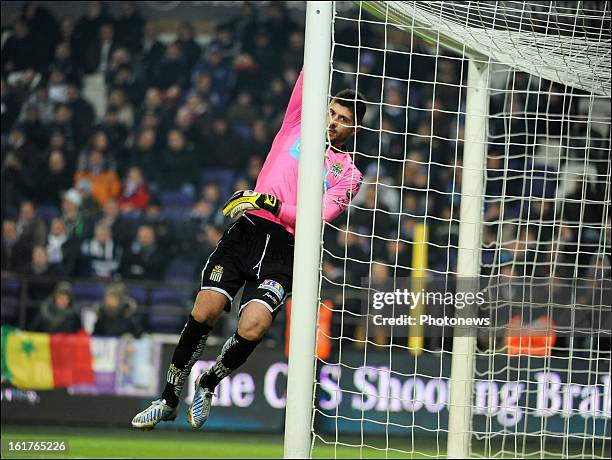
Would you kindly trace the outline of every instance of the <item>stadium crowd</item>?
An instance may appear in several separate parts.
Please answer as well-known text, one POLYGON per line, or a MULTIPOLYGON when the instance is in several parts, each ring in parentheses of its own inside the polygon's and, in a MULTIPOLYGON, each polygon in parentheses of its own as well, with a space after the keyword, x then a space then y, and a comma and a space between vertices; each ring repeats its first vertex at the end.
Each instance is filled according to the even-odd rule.
MULTIPOLYGON (((119 281, 140 280, 197 282, 200 269, 228 223, 219 210, 231 191, 252 188, 284 113, 289 94, 301 68, 304 39, 302 25, 293 21, 282 1, 260 7, 244 1, 236 17, 217 25, 204 47, 190 22, 180 22, 172 40, 161 40, 157 21, 144 19, 136 2, 122 2, 119 15, 111 17, 104 2, 89 2, 84 17, 56 17, 44 6, 27 4, 2 47, 2 271, 32 276, 28 296, 41 306, 27 325, 40 330, 65 331, 80 327, 69 283, 36 283, 36 276, 64 279, 94 278, 111 282, 99 306, 94 332, 103 335, 156 329, 136 319, 134 302, 119 281), (98 76, 104 91, 102 104, 94 105, 87 95, 91 76, 98 76)), ((414 227, 426 217, 430 236, 430 270, 456 273, 465 95, 466 65, 451 55, 439 55, 418 39, 392 47, 384 57, 386 35, 373 24, 337 20, 334 61, 333 88, 357 86, 369 102, 363 129, 354 145, 356 165, 364 172, 364 184, 350 211, 325 228, 324 279, 328 287, 338 284, 360 285, 361 277, 410 276, 414 227)), ((595 247, 602 236, 596 228, 582 232, 579 225, 559 225, 564 221, 575 224, 585 219, 601 226, 603 209, 609 141, 584 144, 587 122, 580 117, 578 103, 569 109, 576 116, 564 121, 569 102, 557 83, 532 92, 533 80, 515 72, 492 100, 488 158, 484 263, 488 275, 506 266, 513 272, 549 276, 554 254, 567 254, 567 267, 574 267, 570 246, 595 247), (587 194, 594 204, 584 207, 577 203, 557 209, 559 168, 582 155, 593 159, 592 170, 564 193, 579 200, 587 194), (568 137, 575 143, 554 167, 538 163, 538 135, 568 137), (513 225, 528 218, 532 225, 513 225)), ((586 275, 594 251, 585 250, 580 256, 580 274, 586 275)))

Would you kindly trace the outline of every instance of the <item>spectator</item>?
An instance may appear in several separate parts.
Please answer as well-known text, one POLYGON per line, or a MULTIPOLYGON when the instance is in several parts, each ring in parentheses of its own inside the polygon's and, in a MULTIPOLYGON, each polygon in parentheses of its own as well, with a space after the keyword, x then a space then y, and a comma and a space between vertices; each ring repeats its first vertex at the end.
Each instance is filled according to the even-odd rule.
POLYGON ((11 132, 8 139, 8 146, 10 151, 17 155, 21 163, 26 166, 32 168, 36 167, 38 159, 38 153, 36 148, 30 140, 26 136, 24 128, 20 125, 16 125, 11 132))
POLYGON ((202 84, 199 80, 201 76, 206 75, 210 76, 210 95, 204 98, 203 90, 197 92, 202 95, 204 100, 210 98, 220 112, 224 112, 230 95, 230 91, 233 87, 233 72, 229 62, 225 60, 220 46, 216 45, 210 45, 206 51, 204 60, 196 64, 194 71, 194 81, 198 83, 197 86, 199 90, 202 84))
POLYGON ((113 53, 110 59, 109 64, 105 73, 105 80, 107 87, 113 88, 113 83, 117 80, 118 74, 121 68, 125 66, 130 66, 132 61, 132 57, 128 49, 124 47, 120 47, 113 51, 113 53))
POLYGON ((147 185, 143 178, 140 168, 133 166, 128 171, 127 176, 122 188, 121 194, 119 198, 119 208, 122 213, 133 213, 140 214, 147 206, 150 197, 147 185))
POLYGON ((149 181, 153 182, 157 182, 158 178, 163 174, 159 166, 161 163, 163 156, 156 144, 157 135, 155 130, 149 128, 141 131, 137 138, 136 142, 131 151, 130 158, 130 163, 140 168, 144 177, 149 181))
POLYGON ((198 127, 194 123, 193 117, 188 109, 183 107, 176 112, 175 121, 175 128, 179 130, 184 136, 190 148, 197 148, 199 151, 206 150, 202 145, 202 141, 198 127))
POLYGON ((44 6, 36 4, 32 2, 26 2, 22 9, 22 19, 27 23, 29 28, 37 35, 37 39, 41 47, 40 52, 40 60, 41 68, 45 69, 51 61, 55 47, 58 42, 60 35, 58 22, 54 15, 50 13, 48 9, 44 6))
POLYGON ((256 155, 263 161, 269 151, 271 146, 271 142, 266 122, 262 119, 258 119, 253 122, 251 129, 252 137, 249 143, 251 155, 256 155))
POLYGON ((1 178, 1 191, 0 195, 2 204, 1 208, 3 217, 7 215, 15 214, 21 201, 27 198, 31 195, 30 191, 32 187, 30 183, 30 177, 24 173, 22 163, 15 153, 9 152, 6 156, 2 165, 1 178))
POLYGON ((51 294, 53 290, 54 284, 49 278, 59 274, 56 270, 56 266, 50 264, 47 255, 45 247, 41 245, 35 245, 32 251, 31 260, 25 270, 25 274, 34 278, 28 281, 28 298, 37 303, 43 300, 51 294))
POLYGON ((135 300, 131 298, 126 294, 124 285, 120 284, 115 284, 109 286, 106 290, 103 303, 97 305, 97 317, 92 336, 104 336, 117 337, 125 334, 129 334, 138 337, 142 332, 142 328, 136 317, 137 306, 135 300))
POLYGON ((275 117, 277 117, 283 106, 289 98, 289 90, 283 79, 279 77, 276 77, 271 80, 269 87, 262 96, 262 115, 267 122, 269 126, 272 121, 273 126, 280 125, 280 121, 276 122, 275 117))
POLYGON ((56 130, 52 130, 50 135, 48 149, 49 153, 55 150, 63 151, 65 157, 67 166, 71 169, 76 166, 76 152, 73 146, 68 145, 64 136, 61 131, 56 130))
POLYGON ((297 26, 290 16, 284 3, 280 2, 273 2, 269 4, 266 13, 265 28, 269 35, 273 46, 281 50, 285 45, 287 43, 289 31, 297 29, 297 26))
POLYGON ((20 111, 21 101, 19 96, 15 90, 5 82, 4 75, 3 73, 0 81, 1 95, 1 101, 2 107, 0 128, 2 136, 2 140, 4 143, 5 136, 9 133, 18 117, 20 111))
POLYGON ((91 42, 87 49, 87 53, 84 57, 85 73, 91 73, 100 72, 105 73, 109 68, 110 59, 118 45, 114 38, 114 29, 112 23, 103 23, 100 27, 97 39, 91 42))
POLYGON ((110 228, 115 240, 119 246, 124 247, 130 244, 133 237, 134 229, 132 223, 123 216, 120 212, 117 200, 113 199, 109 199, 103 209, 102 215, 98 222, 105 224, 110 228))
POLYGON ((118 108, 113 106, 109 106, 100 124, 95 127, 95 130, 100 130, 105 132, 108 137, 111 149, 116 152, 124 148, 129 132, 126 126, 120 121, 119 117, 118 108))
POLYGON ((165 46, 159 41, 156 21, 149 20, 144 27, 144 37, 142 43, 140 54, 138 55, 139 59, 143 66, 143 71, 145 78, 157 74, 159 64, 165 54, 165 46))
POLYGON ((221 191, 218 184, 212 182, 204 185, 203 190, 202 188, 201 198, 211 205, 213 209, 215 214, 222 214, 223 203, 221 200, 221 191))
POLYGON ((65 193, 62 198, 62 218, 65 225, 67 233, 70 239, 74 239, 79 241, 91 234, 91 218, 94 216, 86 215, 81 212, 80 208, 82 204, 83 200, 80 194, 76 189, 72 188, 65 193))
POLYGON ((70 283, 62 282, 58 284, 53 293, 41 306, 38 314, 32 324, 31 329, 38 332, 55 333, 75 333, 81 330, 81 323, 79 314, 74 305, 74 300, 72 287, 70 283))
POLYGON ((186 90, 189 80, 190 71, 187 59, 183 56, 181 47, 175 43, 170 45, 166 48, 164 56, 158 65, 157 76, 154 81, 155 85, 162 90, 166 90, 172 86, 177 85, 186 90))
POLYGON ((237 169, 246 162, 247 158, 244 152, 244 144, 238 137, 230 132, 228 124, 225 118, 218 118, 213 121, 212 128, 208 141, 210 147, 203 157, 199 158, 199 162, 202 167, 221 167, 233 169, 237 169))
POLYGON ((17 272, 21 272, 29 260, 32 249, 31 241, 21 238, 17 230, 17 224, 15 220, 9 219, 3 220, 2 233, 1 266, 2 271, 17 272))
POLYGON ((193 92, 188 95, 185 105, 183 107, 190 113, 201 132, 208 126, 208 117, 210 108, 202 99, 198 94, 193 92))
POLYGON ((364 194, 364 201, 363 205, 353 211, 351 218, 351 224, 357 228, 359 233, 366 234, 374 234, 383 237, 388 237, 391 232, 397 229, 397 223, 393 223, 393 216, 389 214, 389 209, 377 196, 377 187, 369 184, 362 193, 364 194))
POLYGON ((94 121, 95 114, 92 105, 82 97, 80 88, 77 83, 70 82, 67 87, 67 105, 70 109, 73 116, 75 129, 79 135, 79 145, 86 139, 88 138, 94 121))
POLYGON ((115 243, 110 227, 104 223, 98 223, 95 227, 93 239, 85 240, 81 245, 77 271, 77 276, 88 277, 97 277, 105 279, 111 279, 117 274, 123 252, 122 248, 115 243))
POLYGON ((43 220, 37 216, 34 204, 30 201, 26 200, 21 203, 19 215, 17 222, 17 231, 21 238, 33 245, 43 245, 46 239, 46 226, 43 220))
POLYGON ((144 21, 134 2, 130 1, 120 2, 119 17, 115 24, 115 28, 117 40, 121 46, 127 47, 132 54, 139 52, 141 47, 141 42, 143 34, 143 29, 144 21))
POLYGON ((197 178, 197 170, 194 153, 185 142, 184 135, 178 130, 174 129, 169 132, 167 137, 168 141, 163 160, 162 167, 163 173, 158 177, 158 182, 162 190, 171 190, 183 187, 192 187, 197 178))
POLYGON ((249 189, 253 188, 255 185, 260 171, 263 165, 263 161, 261 157, 257 156, 253 156, 249 158, 247 164, 247 168, 244 175, 239 177, 243 180, 253 185, 249 189))
POLYGON ((221 24, 215 28, 214 35, 210 43, 220 47, 226 56, 234 55, 233 45, 234 43, 234 33, 233 35, 234 28, 229 26, 226 24, 221 24))
POLYGON ((144 117, 147 113, 151 113, 159 115, 163 114, 162 113, 162 97, 161 93, 157 87, 151 87, 147 89, 145 94, 144 101, 140 108, 136 111, 135 116, 135 125, 141 127, 142 121, 144 117))
POLYGON ((87 13, 77 23, 73 32, 74 44, 79 45, 75 48, 75 55, 79 62, 84 62, 87 57, 86 54, 90 48, 94 45, 99 36, 100 30, 103 24, 111 23, 111 20, 102 1, 89 1, 87 7, 87 13))
POLYGON ((258 118, 258 112, 252 103, 252 95, 244 91, 239 93, 235 102, 228 108, 227 117, 232 120, 233 123, 238 123, 248 127, 258 118))
POLYGON ((137 239, 132 244, 126 252, 122 260, 121 271, 123 278, 129 279, 152 280, 161 280, 163 276, 166 265, 167 258, 162 248, 157 244, 155 232, 152 226, 148 225, 142 225, 138 228, 137 239))
POLYGON ((26 138, 31 140, 38 153, 35 156, 35 161, 41 163, 41 151, 44 151, 48 143, 48 133, 46 127, 42 124, 37 106, 35 105, 26 103, 23 107, 23 114, 21 120, 21 127, 25 134, 26 138))
MULTIPOLYGON (((192 242, 197 238, 197 234, 204 229, 207 224, 213 220, 215 209, 213 205, 204 198, 201 198, 195 202, 190 212, 186 221, 182 223, 182 232, 185 236, 185 238, 182 242, 187 243, 183 246, 184 250, 186 247, 193 248, 192 242)), ((188 252, 188 248, 185 252, 188 252)))
MULTIPOLYGON (((54 119, 49 128, 52 133, 55 132, 59 133, 64 139, 65 148, 71 152, 77 151, 81 146, 82 136, 78 133, 73 124, 73 112, 67 104, 58 104, 55 106, 54 119)), ((50 141, 54 141, 52 137, 50 141)))
MULTIPOLYGON (((301 29, 290 32, 288 39, 288 47, 284 51, 283 60, 285 67, 296 69, 300 69, 303 63, 304 45, 304 31, 301 29)), ((364 92, 361 86, 361 80, 360 83, 360 91, 364 92)), ((375 75, 377 74, 374 72, 367 72, 375 75)))
POLYGON ((53 70, 57 70, 64 75, 68 83, 80 84, 82 79, 82 72, 80 67, 73 61, 72 50, 70 43, 66 42, 62 42, 57 45, 55 52, 54 59, 51 64, 50 68, 53 70))
MULTIPOLYGON (((60 24, 60 30, 59 43, 67 43, 70 45, 74 61, 78 66, 78 60, 79 56, 77 55, 78 45, 75 41, 75 37, 74 33, 75 27, 75 23, 74 19, 70 16, 66 16, 61 19, 60 24)), ((82 70, 79 65, 79 70, 82 70)))
POLYGON ((1 56, 2 66, 2 74, 5 75, 12 72, 29 70, 44 71, 44 59, 41 54, 42 50, 40 41, 34 36, 27 23, 23 20, 19 20, 15 23, 14 30, 14 34, 8 38, 2 47, 1 56))
POLYGON ((130 130, 132 128, 134 121, 134 111, 132 106, 124 91, 119 88, 115 88, 110 91, 109 100, 110 105, 116 108, 118 121, 124 125, 130 130))
POLYGON ((150 200, 145 210, 145 212, 141 222, 153 227, 157 238, 158 244, 162 247, 166 248, 169 258, 175 251, 175 245, 176 243, 173 237, 173 227, 169 220, 162 215, 160 202, 155 198, 150 200))
MULTIPOLYGON (((372 342, 378 346, 383 346, 388 344, 390 332, 386 326, 378 326, 370 324, 368 327, 360 326, 356 327, 355 332, 355 348, 364 348, 367 341, 372 342)), ((372 260, 370 271, 371 275, 371 282, 380 289, 381 286, 385 286, 388 281, 392 278, 392 272, 390 267, 382 260, 372 260)))
POLYGON ((121 183, 115 171, 111 170, 106 166, 104 156, 98 150, 94 150, 89 154, 87 166, 76 173, 74 182, 76 186, 84 182, 88 184, 92 195, 97 204, 103 207, 110 198, 118 198, 121 188, 121 183))
POLYGON ((243 2, 238 16, 224 25, 224 28, 234 31, 234 39, 236 52, 250 52, 253 43, 251 39, 255 34, 256 32, 258 22, 257 11, 253 4, 249 2, 243 2))
POLYGON ((80 208, 81 212, 85 215, 95 217, 100 213, 101 207, 92 194, 92 183, 88 180, 81 180, 76 184, 75 188, 81 197, 82 201, 80 208))
POLYGON ((66 76, 58 69, 51 69, 48 82, 49 96, 50 100, 55 103, 67 103, 67 85, 66 76))
POLYGON ((259 76, 262 81, 269 81, 270 78, 277 76, 281 69, 282 61, 278 57, 278 50, 269 33, 265 28, 260 28, 255 35, 254 40, 255 45, 251 53, 259 69, 259 76))
MULTIPOLYGON (((182 246, 181 250, 184 255, 184 257, 193 261, 198 265, 202 260, 206 260, 208 256, 215 248, 223 233, 222 227, 221 226, 210 223, 202 227, 198 227, 193 239, 188 239, 186 238, 181 240, 182 246)), ((201 275, 199 267, 196 267, 196 271, 194 274, 194 278, 198 279, 201 275)))
POLYGON ((55 218, 51 221, 50 230, 47 239, 46 251, 48 263, 56 273, 64 273, 66 270, 64 252, 64 246, 68 239, 68 235, 64 221, 60 218, 55 218))
POLYGON ((54 104, 49 98, 48 87, 44 84, 39 84, 27 100, 28 105, 36 107, 38 113, 38 117, 41 123, 46 127, 53 121, 54 113, 54 104))
POLYGON ((182 54, 186 60, 189 73, 190 74, 195 63, 200 59, 201 49, 194 39, 194 31, 193 26, 189 21, 185 21, 180 24, 178 32, 178 40, 174 43, 181 47, 182 54))
POLYGON ((42 204, 49 204, 59 209, 61 205, 61 197, 72 185, 73 172, 69 170, 66 164, 66 158, 61 150, 54 150, 49 155, 47 164, 41 169, 37 181, 36 194, 38 202, 42 204))

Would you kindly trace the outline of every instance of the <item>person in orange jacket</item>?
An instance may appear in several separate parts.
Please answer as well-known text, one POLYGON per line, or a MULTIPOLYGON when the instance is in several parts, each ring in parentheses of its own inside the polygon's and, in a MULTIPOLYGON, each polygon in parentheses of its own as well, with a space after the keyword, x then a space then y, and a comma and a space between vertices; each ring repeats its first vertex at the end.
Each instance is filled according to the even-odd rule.
POLYGON ((85 188, 91 191, 91 195, 96 202, 103 208, 110 198, 118 199, 121 189, 121 183, 116 171, 106 168, 103 154, 96 150, 92 150, 89 155, 86 167, 76 172, 74 180, 75 185, 78 189, 85 188))

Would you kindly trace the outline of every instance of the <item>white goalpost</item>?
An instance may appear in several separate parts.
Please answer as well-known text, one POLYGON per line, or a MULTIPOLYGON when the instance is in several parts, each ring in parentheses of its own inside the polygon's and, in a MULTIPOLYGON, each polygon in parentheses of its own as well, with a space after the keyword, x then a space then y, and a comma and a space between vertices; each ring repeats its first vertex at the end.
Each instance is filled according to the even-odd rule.
POLYGON ((319 257, 323 188, 323 168, 311 166, 322 162, 325 143, 330 48, 331 44, 331 21, 332 13, 331 2, 307 2, 305 39, 309 44, 305 49, 301 140, 298 187, 298 204, 296 220, 294 280, 292 295, 292 315, 290 329, 290 343, 284 449, 285 458, 307 458, 311 447, 310 422, 312 415, 312 394, 314 375, 314 360, 319 283, 319 257))
POLYGON ((530 1, 436 2, 394 1, 308 2, 307 1, 301 145, 285 435, 285 458, 309 458, 321 446, 332 447, 336 457, 354 456, 484 458, 609 458, 611 451, 610 330, 611 326, 610 99, 611 10, 609 2, 530 1), (320 167, 325 147, 325 119, 329 98, 346 87, 364 94, 367 111, 359 134, 347 150, 364 175, 361 191, 344 214, 332 222, 322 223, 323 172, 320 167), (331 318, 331 325, 318 326, 319 310, 331 318), (315 352, 316 340, 327 343, 328 352, 315 352), (436 303, 437 295, 450 295, 451 303, 436 303), (484 301, 465 304, 470 295, 484 301), (409 291, 424 297, 400 296, 409 291))

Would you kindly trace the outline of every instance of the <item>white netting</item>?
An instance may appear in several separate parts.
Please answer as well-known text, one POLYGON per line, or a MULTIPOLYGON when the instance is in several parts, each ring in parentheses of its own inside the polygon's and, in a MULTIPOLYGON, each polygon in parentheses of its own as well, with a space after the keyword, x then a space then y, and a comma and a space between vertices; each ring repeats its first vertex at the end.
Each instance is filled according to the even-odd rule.
POLYGON ((567 2, 465 2, 339 2, 335 4, 330 96, 347 87, 364 93, 368 110, 355 144, 349 146, 364 177, 362 189, 345 214, 323 228, 320 299, 332 301, 321 306, 332 312, 331 333, 321 327, 318 337, 331 341, 331 355, 318 358, 313 431, 315 447, 321 443, 337 446, 339 456, 354 447, 354 455, 441 457, 446 451, 453 328, 444 328, 444 335, 413 342, 367 325, 362 319, 373 312, 369 294, 377 280, 391 280, 391 288, 402 286, 400 279, 424 272, 427 279, 450 283, 456 273, 462 183, 473 172, 462 168, 468 58, 476 57, 489 65, 488 88, 490 96, 482 232, 481 285, 490 295, 496 333, 484 332, 478 336, 471 410, 472 426, 460 427, 472 436, 472 455, 487 457, 532 457, 607 458, 610 453, 610 389, 609 292, 602 280, 610 279, 610 100, 599 95, 609 93, 609 4, 584 1, 574 7, 567 2), (526 323, 554 319, 554 344, 541 356, 533 342, 523 343, 507 329, 517 315, 526 323), (548 16, 550 54, 528 40, 548 16), (476 28, 490 40, 476 51, 449 48, 448 34, 472 48, 476 28), (419 28, 424 18, 436 16, 427 34, 410 26, 418 10, 419 28), (506 41, 495 41, 502 16, 506 41), (569 15, 583 19, 579 26, 569 26, 569 15), (588 45, 607 42, 605 54, 588 45), (578 45, 570 50, 561 36, 578 45), (496 29, 488 28, 496 12, 496 29))
POLYGON ((459 2, 418 2, 397 1, 393 2, 363 2, 374 11, 388 15, 392 22, 412 28, 418 35, 429 36, 433 30, 444 45, 460 52, 466 47, 468 53, 483 55, 526 72, 566 85, 609 96, 611 73, 610 7, 608 2, 521 2, 517 1, 459 2))

